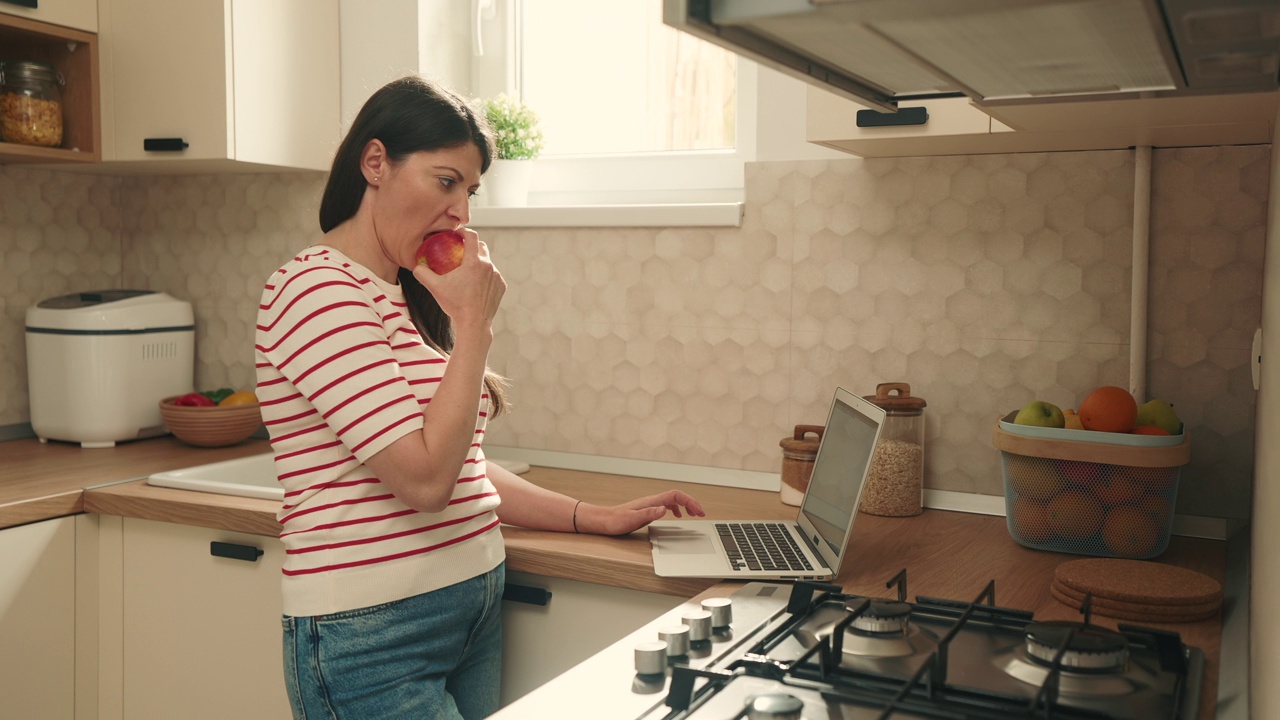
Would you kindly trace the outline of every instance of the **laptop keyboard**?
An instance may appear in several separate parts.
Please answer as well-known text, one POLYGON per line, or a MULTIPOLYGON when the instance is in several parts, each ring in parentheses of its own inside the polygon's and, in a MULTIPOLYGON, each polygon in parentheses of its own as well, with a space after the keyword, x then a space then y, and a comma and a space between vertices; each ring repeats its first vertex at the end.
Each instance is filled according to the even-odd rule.
POLYGON ((735 570, 742 569, 776 571, 812 571, 811 565, 805 558, 786 526, 780 523, 715 523, 717 535, 729 558, 731 564, 735 570))

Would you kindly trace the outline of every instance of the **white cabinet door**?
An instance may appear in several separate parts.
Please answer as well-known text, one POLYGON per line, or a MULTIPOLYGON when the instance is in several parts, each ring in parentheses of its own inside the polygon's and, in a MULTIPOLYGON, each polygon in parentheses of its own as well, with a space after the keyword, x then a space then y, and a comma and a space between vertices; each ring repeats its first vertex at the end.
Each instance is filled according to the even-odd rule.
POLYGON ((328 170, 339 137, 339 42, 337 0, 189 0, 182 2, 152 2, 145 0, 103 0, 103 52, 104 160, 171 162, 199 169, 218 169, 220 161, 275 167, 328 170), (179 140, 187 146, 179 150, 146 150, 148 140, 179 140))
POLYGON ((280 582, 284 548, 277 539, 188 526, 125 518, 122 531, 123 619, 123 717, 128 718, 182 718, 186 720, 284 720, 291 716, 283 679, 280 582), (212 541, 263 550, 263 556, 250 561, 211 555, 212 541))
POLYGON ((7 14, 56 25, 92 32, 98 32, 98 6, 96 0, 47 0, 37 3, 37 7, 33 8, 17 4, 9 0, 0 0, 0 14, 7 14))
POLYGON ((505 706, 583 661, 657 617, 684 603, 685 598, 508 571, 506 581, 509 587, 528 588, 550 591, 551 597, 545 606, 510 600, 503 602, 504 654, 503 658, 501 703, 505 706))
POLYGON ((75 522, 72 516, 0 530, 0 718, 46 718, 52 720, 73 720, 75 707, 75 522))

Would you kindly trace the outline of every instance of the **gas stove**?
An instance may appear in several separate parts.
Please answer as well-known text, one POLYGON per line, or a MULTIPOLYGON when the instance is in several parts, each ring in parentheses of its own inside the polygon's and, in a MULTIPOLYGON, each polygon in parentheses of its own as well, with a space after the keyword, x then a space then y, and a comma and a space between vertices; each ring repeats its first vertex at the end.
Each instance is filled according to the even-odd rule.
POLYGON ((955 720, 1009 718, 1154 720, 1159 719, 1195 720, 1204 662, 1201 650, 1183 644, 1178 633, 1124 624, 1113 630, 1092 624, 1087 599, 1079 622, 1037 621, 1030 612, 997 606, 993 581, 971 601, 919 597, 908 603, 905 570, 885 586, 898 589, 894 598, 872 598, 843 593, 839 587, 809 582, 747 584, 728 598, 708 599, 700 610, 678 610, 632 636, 635 672, 629 701, 615 705, 627 714, 609 715, 647 720, 793 720, 945 718, 955 720))

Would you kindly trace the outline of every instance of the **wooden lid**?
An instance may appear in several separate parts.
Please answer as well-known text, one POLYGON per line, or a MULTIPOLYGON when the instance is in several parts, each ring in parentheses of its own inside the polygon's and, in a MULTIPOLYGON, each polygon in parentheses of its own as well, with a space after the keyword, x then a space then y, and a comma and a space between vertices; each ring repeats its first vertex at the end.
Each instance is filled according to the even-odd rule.
POLYGON ((910 392, 910 385, 906 383, 881 383, 876 386, 876 395, 864 396, 866 400, 882 408, 889 414, 902 414, 911 415, 920 414, 927 403, 923 398, 913 397, 910 392))
POLYGON ((1117 600, 1130 603, 1191 606, 1222 602, 1222 586, 1217 580, 1197 571, 1157 562, 1107 558, 1092 558, 1064 562, 1055 568, 1055 581, 1069 589, 1082 593, 1091 593, 1097 600, 1117 600))
POLYGON ((825 426, 805 425, 796 425, 793 436, 784 438, 780 441, 780 445, 786 453, 801 455, 813 455, 817 452, 825 426), (815 435, 811 438, 807 436, 815 435))

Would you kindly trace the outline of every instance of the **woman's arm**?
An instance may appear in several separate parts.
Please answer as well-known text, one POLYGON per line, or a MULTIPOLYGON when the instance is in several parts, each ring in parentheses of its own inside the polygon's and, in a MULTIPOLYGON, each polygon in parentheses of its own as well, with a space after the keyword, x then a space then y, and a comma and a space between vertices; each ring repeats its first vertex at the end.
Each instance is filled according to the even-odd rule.
POLYGON ((683 491, 675 490, 640 498, 616 506, 600 506, 578 501, 568 496, 535 485, 490 461, 487 465, 487 475, 498 490, 503 500, 497 511, 501 522, 533 529, 613 535, 621 535, 635 531, 665 516, 669 511, 677 517, 682 517, 682 512, 699 517, 706 515, 697 500, 683 491))

